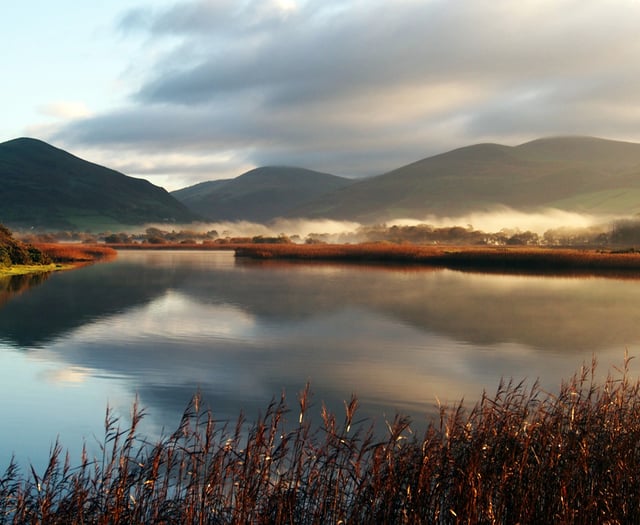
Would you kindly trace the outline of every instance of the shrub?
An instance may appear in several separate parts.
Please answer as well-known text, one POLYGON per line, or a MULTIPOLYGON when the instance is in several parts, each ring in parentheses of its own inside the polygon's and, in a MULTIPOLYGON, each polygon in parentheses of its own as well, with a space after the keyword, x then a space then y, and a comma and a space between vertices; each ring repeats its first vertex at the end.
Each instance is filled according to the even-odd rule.
POLYGON ((51 262, 46 255, 41 253, 38 249, 30 245, 24 243, 14 238, 12 232, 0 223, 0 265, 5 266, 10 266, 13 264, 23 265, 34 264, 48 264, 51 262))

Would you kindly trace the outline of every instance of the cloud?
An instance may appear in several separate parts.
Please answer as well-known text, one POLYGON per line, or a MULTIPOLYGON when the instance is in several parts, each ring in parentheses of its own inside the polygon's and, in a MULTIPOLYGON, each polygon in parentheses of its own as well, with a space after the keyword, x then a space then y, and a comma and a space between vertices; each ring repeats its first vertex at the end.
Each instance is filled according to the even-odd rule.
POLYGON ((91 375, 92 370, 82 367, 72 366, 68 366, 64 368, 52 369, 43 371, 39 374, 39 378, 54 384, 71 383, 84 383, 91 375))
POLYGON ((473 142, 500 141, 512 144, 550 134, 582 134, 634 140, 640 131, 638 116, 640 79, 640 42, 637 38, 640 3, 619 1, 615 7, 595 0, 527 1, 409 1, 258 1, 204 0, 178 3, 166 9, 135 8, 123 14, 117 27, 126 34, 142 33, 149 50, 141 83, 132 89, 128 103, 111 111, 68 122, 51 136, 70 145, 115 148, 140 156, 176 149, 197 159, 215 152, 234 158, 239 165, 294 164, 344 175, 374 175, 435 153, 473 142))
POLYGON ((39 108, 40 113, 47 116, 62 119, 67 119, 82 118, 90 116, 90 112, 86 105, 82 102, 60 101, 46 104, 39 108))

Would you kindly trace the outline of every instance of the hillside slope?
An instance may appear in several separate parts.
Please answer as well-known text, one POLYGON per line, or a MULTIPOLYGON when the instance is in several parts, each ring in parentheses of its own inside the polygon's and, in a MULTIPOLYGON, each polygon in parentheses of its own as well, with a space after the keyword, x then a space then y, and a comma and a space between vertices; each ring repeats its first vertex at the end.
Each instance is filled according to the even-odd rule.
POLYGON ((55 229, 112 229, 151 222, 190 222, 198 217, 164 190, 143 179, 137 179, 99 165, 88 162, 39 140, 28 138, 22 138, 0 143, 0 221, 12 227, 29 227, 55 229))
POLYGON ((534 141, 514 147, 492 144, 473 145, 424 159, 379 176, 366 179, 310 202, 294 210, 292 215, 303 217, 328 217, 373 222, 402 217, 450 216, 491 209, 501 205, 525 211, 547 207, 590 213, 640 213, 640 144, 613 141, 588 137, 559 137, 534 141))
POLYGON ((245 220, 257 222, 265 222, 289 214, 292 209, 305 206, 307 202, 352 184, 352 180, 333 175, 295 167, 270 166, 258 168, 245 173, 236 178, 202 183, 172 192, 172 195, 195 212, 211 220, 245 220))

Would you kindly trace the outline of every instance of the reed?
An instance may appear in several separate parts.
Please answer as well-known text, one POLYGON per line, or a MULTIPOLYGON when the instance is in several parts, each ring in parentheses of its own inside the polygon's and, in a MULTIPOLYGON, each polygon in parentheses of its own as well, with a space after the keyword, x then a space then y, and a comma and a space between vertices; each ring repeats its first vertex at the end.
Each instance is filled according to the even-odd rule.
POLYGON ((48 466, 42 474, 31 469, 24 474, 13 460, 0 478, 0 523, 84 524, 179 523, 191 524, 252 523, 261 524, 418 523, 555 524, 636 523, 640 514, 640 385, 629 377, 629 359, 601 382, 596 381, 596 360, 562 383, 555 394, 544 392, 539 386, 503 380, 493 395, 484 394, 476 406, 467 410, 462 404, 440 408, 440 416, 419 437, 412 433, 409 419, 399 416, 389 422, 385 436, 376 435, 368 421, 357 421, 357 399, 351 398, 340 417, 321 407, 321 423, 312 426, 309 386, 300 393, 294 411, 283 397, 273 400, 261 417, 249 425, 241 415, 234 426, 217 421, 196 394, 188 406, 176 431, 152 444, 138 434, 138 425, 144 413, 135 403, 130 424, 123 430, 108 409, 99 457, 90 460, 84 450, 78 465, 72 466, 57 442, 53 445, 48 466))
POLYGON ((322 245, 323 244, 299 245, 248 245, 236 247, 236 256, 265 260, 278 260, 365 262, 413 264, 474 270, 506 272, 515 271, 540 273, 575 272, 640 272, 640 253, 636 251, 611 251, 583 249, 531 247, 446 246, 405 244, 396 244, 385 242, 375 243, 322 245))
POLYGON ((112 258, 116 256, 117 252, 112 248, 107 246, 94 244, 68 243, 35 243, 36 248, 45 254, 52 260, 57 263, 80 262, 90 262, 112 258))

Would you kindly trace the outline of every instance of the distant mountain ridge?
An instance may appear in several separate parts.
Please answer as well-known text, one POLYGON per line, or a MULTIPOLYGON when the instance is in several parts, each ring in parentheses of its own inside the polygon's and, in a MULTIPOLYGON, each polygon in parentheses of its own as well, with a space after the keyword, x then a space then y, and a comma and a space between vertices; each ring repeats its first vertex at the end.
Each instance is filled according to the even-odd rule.
POLYGON ((210 181, 172 192, 172 195, 195 212, 211 220, 267 222, 275 218, 289 215, 293 210, 304 206, 309 202, 322 196, 353 184, 353 180, 307 169, 284 166, 268 166, 251 170, 233 179, 210 181))
POLYGON ((151 222, 190 222, 200 218, 176 200, 165 190, 143 179, 137 179, 99 165, 86 161, 37 139, 19 138, 0 144, 0 222, 18 228, 31 227, 53 229, 114 229, 151 222))
POLYGON ((404 218, 427 220, 430 216, 454 217, 504 206, 525 212, 549 208, 594 214, 632 215, 640 212, 640 144, 589 137, 550 137, 515 146, 492 144, 471 145, 426 158, 380 175, 356 180, 297 167, 275 166, 257 168, 232 179, 208 181, 169 193, 143 179, 137 179, 81 159, 36 139, 20 138, 0 144, 0 222, 15 228, 79 229, 120 231, 128 227, 152 222, 187 223, 205 218, 210 221, 245 221, 268 223, 277 218, 299 218, 351 220, 369 224, 404 218))
POLYGON ((496 144, 479 144, 465 147, 427 158, 378 176, 365 179, 332 193, 324 195, 293 211, 293 215, 312 218, 329 216, 335 219, 374 222, 396 218, 420 218, 430 215, 448 217, 505 206, 524 211, 554 207, 562 210, 600 214, 634 214, 640 212, 640 144, 587 137, 557 137, 540 139, 513 147, 496 144))

